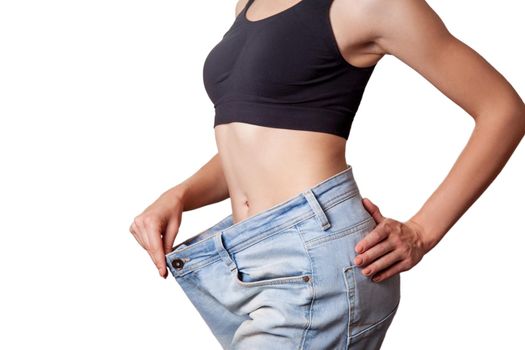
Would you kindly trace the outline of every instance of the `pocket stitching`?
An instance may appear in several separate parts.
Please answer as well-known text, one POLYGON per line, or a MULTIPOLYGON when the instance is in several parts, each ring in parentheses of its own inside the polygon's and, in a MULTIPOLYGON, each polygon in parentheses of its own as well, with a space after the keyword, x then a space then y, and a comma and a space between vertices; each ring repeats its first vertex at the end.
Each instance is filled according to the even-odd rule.
POLYGON ((310 248, 331 240, 342 238, 350 234, 355 234, 360 232, 365 229, 373 228, 375 224, 375 220, 371 217, 367 217, 367 218, 350 227, 347 227, 337 231, 330 233, 325 236, 314 238, 305 242, 308 247, 310 248))
MULTIPOLYGON (((229 252, 230 258, 235 266, 231 271, 233 278, 237 285, 244 287, 260 287, 272 285, 274 286, 279 285, 283 285, 304 284, 308 286, 312 284, 312 272, 311 268, 312 264, 310 255, 309 254, 300 231, 296 225, 291 226, 286 228, 289 230, 292 226, 303 243, 303 247, 304 253, 310 263, 310 272, 297 275, 268 278, 261 280, 252 281, 248 282, 241 280, 239 274, 239 270, 236 259, 232 256, 233 252, 229 252), (304 277, 308 276, 308 281, 304 281, 304 277)), ((282 232, 281 230, 276 233, 282 232)))
POLYGON ((243 287, 260 287, 270 285, 276 285, 274 286, 283 285, 287 285, 302 284, 307 285, 311 284, 312 278, 310 273, 294 276, 277 277, 273 278, 255 281, 247 282, 240 280, 239 276, 239 272, 237 266, 230 272, 234 275, 232 277, 237 284, 243 287), (305 276, 309 277, 309 281, 304 281, 305 276))
POLYGON ((375 323, 357 333, 357 334, 349 336, 349 344, 347 345, 351 345, 351 342, 362 336, 366 333, 376 328, 389 319, 394 315, 397 310, 400 303, 400 301, 398 301, 398 302, 390 312, 385 316, 381 319, 375 323))

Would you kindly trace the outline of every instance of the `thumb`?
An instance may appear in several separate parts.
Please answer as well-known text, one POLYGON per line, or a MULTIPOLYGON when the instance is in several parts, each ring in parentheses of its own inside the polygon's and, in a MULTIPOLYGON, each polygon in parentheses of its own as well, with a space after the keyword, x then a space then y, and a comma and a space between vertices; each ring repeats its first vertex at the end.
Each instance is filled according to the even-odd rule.
POLYGON ((376 222, 378 224, 384 220, 385 220, 385 218, 381 213, 378 206, 374 204, 371 200, 365 197, 362 201, 364 206, 368 212, 369 212, 376 222))

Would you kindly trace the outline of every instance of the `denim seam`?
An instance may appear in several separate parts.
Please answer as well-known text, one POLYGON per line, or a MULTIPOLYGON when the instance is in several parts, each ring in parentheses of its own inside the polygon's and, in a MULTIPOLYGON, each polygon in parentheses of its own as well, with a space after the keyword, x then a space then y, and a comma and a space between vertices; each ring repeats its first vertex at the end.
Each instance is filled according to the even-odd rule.
POLYGON ((337 231, 329 234, 325 236, 314 238, 305 243, 310 247, 329 241, 341 238, 347 236, 347 235, 356 233, 364 229, 371 228, 376 221, 371 217, 365 219, 350 227, 347 227, 337 231))
MULTIPOLYGON (((214 238, 214 234, 210 236, 197 242, 196 243, 178 250, 174 250, 167 254, 166 257, 169 257, 177 252, 177 253, 182 252, 193 247, 197 246, 202 243, 214 238)), ((187 239, 188 242, 190 239, 196 237, 194 236, 187 239)), ((203 233, 204 231, 200 232, 203 233)), ((183 241, 181 244, 184 243, 183 241)))
POLYGON ((360 193, 358 188, 354 188, 353 190, 345 192, 339 195, 332 198, 326 202, 325 211, 342 202, 346 200, 350 199, 354 197, 360 193))
POLYGON ((258 236, 246 241, 240 243, 231 247, 230 247, 229 251, 232 255, 240 252, 261 242, 283 232, 283 231, 288 229, 296 225, 296 222, 290 222, 288 221, 280 225, 273 227, 265 231, 261 232, 258 236), (270 232, 265 237, 264 234, 268 232, 270 232))
POLYGON ((347 337, 347 343, 346 348, 349 348, 350 344, 351 332, 351 328, 353 324, 355 303, 354 304, 355 298, 355 287, 356 285, 354 267, 353 265, 343 268, 343 279, 346 286, 347 292, 348 314, 347 337), (352 286, 349 285, 348 276, 349 270, 352 280, 352 286))
POLYGON ((315 283, 314 276, 314 271, 313 262, 307 246, 304 239, 303 233, 297 223, 294 228, 297 230, 302 243, 306 254, 310 263, 311 281, 310 285, 312 293, 312 299, 310 305, 308 309, 308 319, 306 327, 303 331, 302 339, 299 350, 304 349, 304 345, 306 341, 306 336, 310 327, 312 322, 313 306, 316 299, 316 293, 314 283, 315 283))
MULTIPOLYGON (((354 197, 359 194, 359 190, 354 190, 356 191, 352 191, 346 192, 341 195, 334 197, 327 201, 325 206, 324 206, 323 210, 325 213, 329 211, 334 207, 339 204, 354 197)), ((307 213, 295 224, 297 225, 301 223, 306 220, 310 219, 313 217, 315 217, 315 213, 307 213)))
POLYGON ((353 340, 355 340, 365 333, 376 328, 383 323, 389 319, 396 311, 400 303, 400 301, 398 301, 394 307, 388 314, 378 321, 366 328, 362 330, 354 335, 350 335, 349 340, 349 346, 353 340))

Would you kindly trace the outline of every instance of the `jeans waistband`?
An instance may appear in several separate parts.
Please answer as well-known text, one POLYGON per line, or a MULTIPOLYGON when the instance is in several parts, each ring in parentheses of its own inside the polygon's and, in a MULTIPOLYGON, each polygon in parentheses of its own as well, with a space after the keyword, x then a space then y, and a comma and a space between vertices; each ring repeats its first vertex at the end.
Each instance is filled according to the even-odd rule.
POLYGON ((232 213, 207 229, 175 246, 171 252, 166 255, 168 266, 174 276, 181 276, 222 258, 233 271, 235 267, 229 256, 230 254, 240 251, 255 243, 311 217, 315 215, 322 230, 327 230, 331 225, 325 212, 330 207, 360 193, 354 178, 351 165, 347 164, 346 169, 324 180, 295 196, 272 207, 234 224, 232 213))

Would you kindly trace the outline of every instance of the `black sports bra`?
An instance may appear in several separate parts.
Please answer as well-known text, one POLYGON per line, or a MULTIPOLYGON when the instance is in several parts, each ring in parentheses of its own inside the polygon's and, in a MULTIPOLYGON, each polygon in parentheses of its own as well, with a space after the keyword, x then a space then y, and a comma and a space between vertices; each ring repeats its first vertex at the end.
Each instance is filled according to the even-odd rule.
POLYGON ((303 0, 282 11, 260 20, 252 21, 247 19, 246 12, 254 0, 249 0, 221 40, 209 53, 204 62, 203 79, 206 91, 215 108, 215 126, 232 122, 241 122, 269 127, 315 131, 333 134, 348 139, 351 125, 360 103, 367 83, 376 65, 365 67, 354 66, 345 60, 338 48, 329 18, 329 11, 332 0, 303 0))

